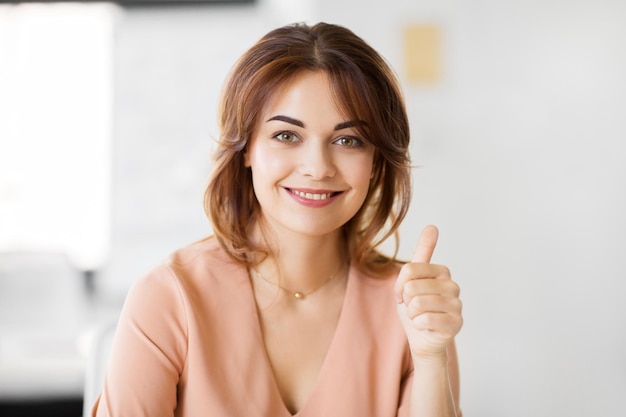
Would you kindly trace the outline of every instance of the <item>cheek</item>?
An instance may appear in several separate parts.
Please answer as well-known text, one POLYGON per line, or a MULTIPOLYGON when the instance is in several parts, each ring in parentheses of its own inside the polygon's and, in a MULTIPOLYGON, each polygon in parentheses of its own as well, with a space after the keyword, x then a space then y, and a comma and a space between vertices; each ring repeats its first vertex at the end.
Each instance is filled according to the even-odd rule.
POLYGON ((258 146, 250 151, 249 158, 249 165, 251 168, 253 177, 268 179, 274 179, 283 175, 289 170, 289 163, 290 159, 284 157, 261 146, 258 146))
POLYGON ((358 158, 352 161, 347 168, 345 175, 349 177, 351 182, 361 190, 365 195, 368 191, 372 173, 373 165, 373 157, 364 156, 363 158, 358 158))

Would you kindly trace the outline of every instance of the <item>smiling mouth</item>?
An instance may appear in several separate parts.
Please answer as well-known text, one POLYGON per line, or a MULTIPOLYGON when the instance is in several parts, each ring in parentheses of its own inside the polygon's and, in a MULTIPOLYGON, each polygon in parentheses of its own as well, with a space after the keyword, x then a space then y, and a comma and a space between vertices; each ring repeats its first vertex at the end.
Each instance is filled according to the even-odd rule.
POLYGON ((334 192, 316 193, 304 192, 292 189, 286 188, 289 192, 299 197, 310 200, 326 200, 341 193, 339 192, 334 192))

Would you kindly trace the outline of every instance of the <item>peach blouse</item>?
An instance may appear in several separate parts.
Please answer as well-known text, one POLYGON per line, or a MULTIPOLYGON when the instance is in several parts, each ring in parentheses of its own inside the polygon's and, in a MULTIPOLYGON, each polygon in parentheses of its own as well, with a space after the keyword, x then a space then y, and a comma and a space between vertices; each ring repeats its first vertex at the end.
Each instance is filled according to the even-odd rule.
MULTIPOLYGON (((291 417, 280 395, 265 349, 253 291, 246 268, 232 261, 212 236, 182 249, 133 285, 122 309, 102 392, 94 404, 91 416, 146 417, 250 416, 291 417)), ((398 317, 393 288, 395 277, 376 279, 350 268, 344 303, 334 335, 313 391, 305 405, 296 415, 303 417, 335 416, 384 417, 408 415, 409 394, 413 371, 407 340, 398 317)))

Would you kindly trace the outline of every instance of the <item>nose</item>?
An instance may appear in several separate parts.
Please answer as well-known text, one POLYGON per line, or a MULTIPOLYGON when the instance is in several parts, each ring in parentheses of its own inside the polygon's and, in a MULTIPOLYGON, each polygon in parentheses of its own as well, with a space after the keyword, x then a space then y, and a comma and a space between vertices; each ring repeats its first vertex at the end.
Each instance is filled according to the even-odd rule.
POLYGON ((331 151, 328 144, 324 143, 312 143, 315 141, 309 141, 308 146, 302 147, 302 151, 300 155, 299 170, 301 174, 315 180, 321 180, 331 178, 335 175, 336 170, 331 151))

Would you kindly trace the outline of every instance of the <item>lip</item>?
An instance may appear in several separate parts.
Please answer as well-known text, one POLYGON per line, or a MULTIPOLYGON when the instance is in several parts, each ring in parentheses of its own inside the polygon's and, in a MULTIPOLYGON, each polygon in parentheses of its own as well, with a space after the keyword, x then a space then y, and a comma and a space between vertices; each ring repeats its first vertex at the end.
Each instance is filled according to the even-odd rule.
POLYGON ((295 188, 283 187, 287 194, 297 202, 308 207, 318 208, 327 206, 336 200, 339 196, 343 194, 343 191, 320 189, 313 189, 295 188))

